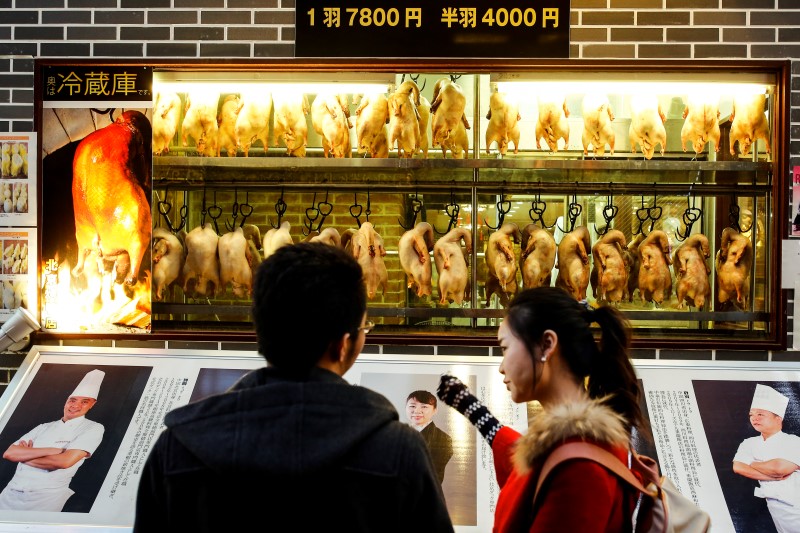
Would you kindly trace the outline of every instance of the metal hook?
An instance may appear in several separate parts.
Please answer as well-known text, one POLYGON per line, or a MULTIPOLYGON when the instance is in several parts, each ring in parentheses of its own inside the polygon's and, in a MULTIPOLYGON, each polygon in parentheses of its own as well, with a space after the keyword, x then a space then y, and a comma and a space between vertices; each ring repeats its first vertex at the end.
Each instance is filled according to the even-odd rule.
MULTIPOLYGON (((409 74, 409 78, 413 81, 418 84, 418 80, 421 75, 422 74, 418 74, 415 78, 413 75, 409 74)), ((424 90, 427 80, 428 79, 424 79, 422 87, 419 88, 420 92, 424 90)))
POLYGON ((632 234, 635 236, 640 234, 644 234, 643 225, 649 218, 647 209, 644 204, 644 194, 641 197, 641 208, 637 209, 636 213, 636 217, 638 221, 638 225, 637 230, 632 234))
MULTIPOLYGON (((277 216, 278 214, 277 224, 273 225, 268 219, 269 225, 275 229, 280 228, 281 223, 281 219, 286 212, 287 206, 283 198, 284 194, 284 190, 282 186, 280 197, 276 202, 274 206, 277 216)), ((251 209, 252 212, 252 206, 251 209)))
POLYGON ((657 205, 657 193, 655 190, 655 182, 654 185, 653 206, 648 209, 648 216, 651 220, 650 231, 653 229, 655 222, 661 218, 663 211, 661 207, 657 205))
POLYGON ((411 208, 413 216, 410 226, 406 227, 398 217, 398 222, 404 230, 409 230, 413 228, 416 223, 417 217, 423 206, 423 202, 418 198, 418 192, 416 188, 414 194, 410 201, 411 203, 411 208))
POLYGON ((222 214, 222 209, 216 202, 216 189, 214 192, 214 204, 208 207, 207 212, 212 221, 216 233, 219 234, 219 228, 217 220, 222 214))
MULTIPOLYGON (((565 230, 559 227, 558 229, 564 233, 568 233, 574 230, 575 223, 582 212, 582 206, 577 201, 577 195, 573 193, 572 199, 568 207, 568 220, 570 221, 569 230, 565 230)), ((576 189, 578 185, 576 181, 576 189)))
POLYGON ((231 222, 225 221, 225 225, 228 231, 233 231, 236 226, 236 220, 239 214, 238 193, 238 189, 234 187, 234 201, 232 207, 232 218, 231 222))
POLYGON ((328 202, 329 191, 326 188, 325 200, 318 203, 317 205, 317 209, 321 216, 320 221, 315 231, 320 231, 325 220, 328 215, 332 212, 333 206, 332 204, 328 202))
POLYGON ((307 236, 313 231, 314 231, 313 224, 317 219, 320 215, 320 211, 317 207, 316 196, 316 191, 314 194, 311 205, 310 207, 306 208, 305 213, 307 219, 304 223, 305 228, 302 230, 304 235, 307 236))
POLYGON ((365 218, 366 222, 369 222, 369 217, 371 213, 371 205, 370 192, 368 188, 367 193, 367 204, 365 212, 364 210, 365 218))
POLYGON ((204 186, 203 191, 202 201, 200 226, 202 229, 205 225, 205 218, 207 214, 206 199, 206 189, 204 186))
POLYGON ((605 226, 602 232, 598 231, 596 224, 594 225, 595 231, 598 235, 606 235, 611 227, 611 223, 617 214, 619 209, 618 206, 613 205, 613 194, 610 192, 608 193, 606 206, 603 208, 602 215, 605 221, 605 226))
POLYGON ((498 214, 498 223, 497 227, 491 226, 484 217, 484 224, 488 227, 493 230, 498 230, 503 224, 505 215, 510 211, 511 207, 511 202, 505 199, 505 195, 503 189, 501 189, 500 200, 495 203, 498 214))
POLYGON ((679 229, 676 229, 676 237, 679 241, 683 241, 690 236, 693 224, 701 217, 703 213, 701 209, 695 207, 695 198, 692 194, 690 185, 689 193, 687 195, 687 207, 682 216, 682 219, 685 226, 685 230, 682 234, 679 229))
POLYGON ((239 205, 239 211, 242 216, 242 220, 239 227, 243 227, 248 217, 252 214, 253 210, 253 206, 249 204, 249 191, 246 191, 246 196, 245 203, 239 205))
POLYGON ((350 206, 349 211, 351 216, 356 219, 358 227, 359 228, 361 227, 361 223, 360 218, 363 210, 363 206, 357 202, 357 193, 354 193, 354 203, 350 206))
POLYGON ((741 233, 745 233, 751 230, 753 225, 752 218, 751 221, 751 225, 746 229, 742 229, 739 222, 740 214, 740 208, 737 201, 736 195, 732 195, 731 200, 731 205, 729 209, 729 218, 730 226, 738 232, 741 233))
POLYGON ((663 210, 660 206, 657 206, 657 195, 654 191, 653 200, 653 205, 650 207, 645 207, 644 202, 644 195, 641 196, 641 208, 637 209, 636 216, 639 223, 637 231, 633 233, 634 236, 641 234, 648 235, 653 229, 656 222, 661 218, 663 210), (648 233, 645 233, 643 227, 645 222, 650 221, 648 233))
POLYGON ((529 210, 529 217, 533 223, 534 223, 545 229, 552 229, 556 223, 549 226, 545 224, 543 215, 546 210, 547 206, 546 202, 542 201, 539 191, 537 192, 534 198, 531 202, 531 207, 529 210), (536 217, 533 217, 535 213, 536 217))
POLYGON ((450 203, 446 204, 445 208, 445 212, 449 217, 449 221, 447 230, 443 232, 438 231, 434 224, 433 228, 435 232, 440 235, 444 235, 455 227, 456 227, 460 211, 460 207, 457 202, 456 204, 454 191, 451 187, 450 196, 450 203))
POLYGON ((155 194, 158 204, 158 210, 164 219, 171 232, 176 233, 185 227, 188 209, 185 202, 179 210, 179 214, 181 222, 177 227, 174 226, 169 216, 173 205, 166 199, 169 191, 165 190, 165 197, 164 201, 161 200, 156 189, 155 194))

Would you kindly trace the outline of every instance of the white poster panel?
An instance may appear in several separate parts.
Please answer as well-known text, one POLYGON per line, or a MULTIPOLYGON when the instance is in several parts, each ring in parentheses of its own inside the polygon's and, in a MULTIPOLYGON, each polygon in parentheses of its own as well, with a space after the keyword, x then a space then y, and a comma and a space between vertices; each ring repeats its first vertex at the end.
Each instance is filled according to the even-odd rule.
MULTIPOLYGON (((69 486, 74 493, 59 511, 0 510, 0 525, 18 531, 21 524, 36 525, 36 530, 63 530, 68 525, 71 530, 116 531, 120 528, 131 530, 135 498, 141 468, 155 439, 162 429, 164 413, 193 399, 224 390, 246 371, 263 365, 263 359, 247 353, 236 353, 226 357, 217 352, 174 355, 159 351, 94 350, 90 348, 64 349, 35 347, 3 396, 0 420, 0 447, 4 451, 38 425, 60 419, 64 412, 66 400, 89 371, 99 370, 104 373, 96 404, 86 415, 86 419, 102 424, 104 431, 100 445, 75 473, 69 486)), ((16 472, 17 464, 3 459, 0 465, 0 489, 5 488, 16 472)))
POLYGON ((36 228, 0 228, 0 250, 2 250, 2 260, 0 264, 0 322, 4 322, 9 319, 17 308, 24 307, 37 317, 39 312, 38 301, 37 269, 38 263, 37 257, 38 249, 36 228))
POLYGON ((788 405, 779 430, 788 435, 800 435, 800 365, 793 363, 726 363, 722 364, 671 362, 639 362, 636 368, 643 385, 647 407, 662 472, 672 478, 681 492, 710 513, 714 533, 776 532, 774 520, 784 518, 786 511, 800 517, 800 473, 797 469, 800 452, 800 439, 788 438, 796 444, 788 457, 772 457, 771 445, 766 445, 775 435, 766 440, 761 435, 769 433, 753 419, 752 425, 749 415, 757 384, 768 386, 787 399, 788 405), (734 472, 734 458, 747 438, 762 446, 764 455, 755 459, 759 464, 781 459, 790 461, 795 466, 791 473, 774 474, 773 479, 786 479, 789 490, 784 486, 774 498, 764 498, 765 486, 770 484, 734 472), (774 499, 788 500, 776 505, 774 499))
MULTIPOLYGON (((186 351, 72 347, 34 347, 0 400, 0 451, 18 442, 35 427, 61 418, 68 398, 87 373, 97 369, 104 372, 97 403, 85 417, 105 427, 102 439, 92 456, 81 465, 68 485, 74 493, 59 511, 0 510, 0 531, 130 531, 133 522, 135 497, 142 466, 163 425, 164 415, 171 409, 227 389, 246 372, 264 365, 262 357, 250 352, 186 351)), ((782 427, 784 434, 800 435, 800 364, 638 361, 634 363, 644 391, 644 406, 652 426, 653 443, 637 435, 634 441, 638 451, 657 458, 664 473, 671 477, 681 491, 711 514, 714 533, 776 532, 766 499, 759 496, 759 481, 733 471, 733 460, 743 441, 759 436, 748 415, 757 384, 770 386, 789 400, 782 427)), ((502 422, 524 433, 535 406, 513 404, 498 372, 499 358, 485 357, 405 356, 362 355, 345 377, 350 383, 368 387, 385 395, 397 408, 401 421, 409 423, 408 397, 423 390, 435 395, 441 374, 449 373, 462 379, 502 422)), ((457 532, 490 532, 499 490, 495 480, 491 450, 466 418, 440 403, 432 421, 453 440, 453 455, 445 462, 442 488, 457 532)), ((8 485, 18 465, 4 458, 0 462, 0 491, 8 485)))
POLYGON ((37 222, 37 188, 37 166, 38 154, 36 133, 0 133, 0 225, 11 226, 35 226, 37 222))

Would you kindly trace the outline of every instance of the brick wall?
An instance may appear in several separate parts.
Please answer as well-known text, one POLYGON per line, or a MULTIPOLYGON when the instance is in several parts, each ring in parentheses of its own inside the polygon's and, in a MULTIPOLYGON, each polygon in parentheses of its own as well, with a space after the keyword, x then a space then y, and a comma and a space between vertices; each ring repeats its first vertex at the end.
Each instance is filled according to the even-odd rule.
MULTIPOLYGON (((0 0, 0 132, 27 132, 33 130, 33 57, 162 58, 280 58, 293 57, 294 7, 293 0, 0 0)), ((571 58, 656 59, 800 59, 800 0, 571 0, 571 58)), ((800 61, 792 64, 790 167, 800 164, 800 61)), ((796 360, 797 353, 726 353, 708 352, 686 355, 646 351, 635 355, 643 357, 687 357, 703 359, 796 360)), ((0 358, 0 383, 12 375, 19 358, 0 358)), ((785 312, 791 332, 793 301, 785 312)))

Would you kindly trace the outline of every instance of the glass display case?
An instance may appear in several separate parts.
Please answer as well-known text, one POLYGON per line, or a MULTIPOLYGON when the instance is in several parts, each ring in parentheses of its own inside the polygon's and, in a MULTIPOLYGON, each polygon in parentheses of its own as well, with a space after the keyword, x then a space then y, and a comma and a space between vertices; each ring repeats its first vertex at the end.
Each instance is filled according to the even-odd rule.
POLYGON ((249 278, 239 274, 282 245, 316 238, 349 249, 359 258, 368 281, 369 311, 379 343, 492 344, 505 304, 521 288, 543 284, 559 285, 594 305, 613 305, 625 313, 633 326, 636 347, 779 347, 783 340, 779 283, 779 240, 785 234, 781 180, 786 171, 787 66, 784 62, 630 63, 563 62, 540 64, 498 61, 400 64, 396 65, 302 63, 155 66, 153 77, 153 260, 162 259, 158 248, 177 236, 185 254, 178 277, 153 277, 152 331, 249 331, 249 278), (247 241, 246 253, 232 257, 223 242, 239 231, 247 241), (198 255, 210 241, 219 254, 198 255), (204 272, 213 263, 217 274, 204 272))

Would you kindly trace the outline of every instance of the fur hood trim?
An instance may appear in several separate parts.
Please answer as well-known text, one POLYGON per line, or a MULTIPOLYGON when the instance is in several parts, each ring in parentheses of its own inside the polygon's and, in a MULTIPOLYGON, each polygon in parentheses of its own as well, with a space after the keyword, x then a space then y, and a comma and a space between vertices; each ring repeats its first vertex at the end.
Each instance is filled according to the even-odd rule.
POLYGON ((532 419, 526 434, 517 441, 514 454, 514 463, 518 470, 527 472, 537 460, 549 453, 552 448, 568 439, 573 438, 629 448, 630 436, 625 427, 625 421, 623 417, 604 404, 604 399, 588 399, 583 401, 558 405, 543 411, 532 419))

